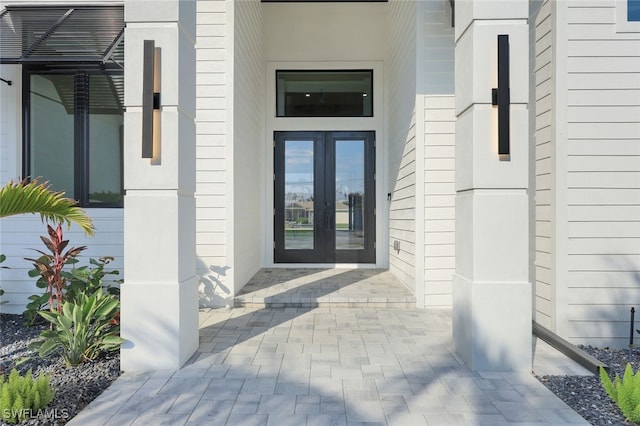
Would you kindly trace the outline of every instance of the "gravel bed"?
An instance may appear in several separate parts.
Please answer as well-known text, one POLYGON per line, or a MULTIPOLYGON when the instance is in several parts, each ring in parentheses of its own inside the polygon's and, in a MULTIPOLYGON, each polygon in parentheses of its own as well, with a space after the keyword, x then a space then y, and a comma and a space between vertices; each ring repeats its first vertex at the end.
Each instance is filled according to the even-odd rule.
MULTIPOLYGON (((23 376, 31 368, 35 377, 43 373, 50 374, 52 389, 56 392, 53 400, 42 415, 22 423, 24 425, 60 425, 64 424, 81 411, 85 406, 99 395, 120 375, 120 367, 119 352, 115 351, 104 355, 95 360, 76 367, 66 368, 63 359, 59 357, 40 358, 34 352, 27 349, 28 344, 38 339, 40 332, 45 329, 45 325, 26 327, 21 315, 0 314, 0 372, 4 371, 8 374, 15 366, 23 376)), ((0 425, 7 425, 0 420, 0 425)))
MULTIPOLYGON (((579 414, 593 425, 632 425, 633 423, 627 422, 618 407, 607 395, 601 384, 599 376, 545 376, 537 377, 540 381, 579 414)), ((622 376, 627 363, 631 364, 634 372, 640 368, 640 349, 636 348, 632 350, 626 349, 621 350, 604 348, 596 348, 588 346, 578 346, 583 350, 607 365, 611 368, 610 373, 612 380, 615 374, 622 376)))
MULTIPOLYGON (((118 351, 106 354, 94 361, 71 368, 66 368, 61 357, 40 358, 27 349, 28 344, 37 339, 44 326, 24 327, 22 315, 0 314, 0 372, 8 372, 21 360, 28 359, 18 364, 17 368, 23 375, 31 368, 35 376, 44 373, 50 374, 52 387, 56 393, 54 399, 47 409, 49 416, 39 416, 21 424, 26 425, 61 425, 66 423, 108 387, 120 374, 120 363, 118 351)), ((602 387, 598 376, 539 376, 539 380, 573 409, 593 425, 632 425, 626 422, 618 407, 611 401, 602 387)), ((640 349, 628 350, 616 350, 580 346, 587 352, 611 367, 612 374, 622 375, 627 363, 631 363, 635 372, 640 368, 640 349)), ((7 425, 0 421, 1 426, 7 425)))

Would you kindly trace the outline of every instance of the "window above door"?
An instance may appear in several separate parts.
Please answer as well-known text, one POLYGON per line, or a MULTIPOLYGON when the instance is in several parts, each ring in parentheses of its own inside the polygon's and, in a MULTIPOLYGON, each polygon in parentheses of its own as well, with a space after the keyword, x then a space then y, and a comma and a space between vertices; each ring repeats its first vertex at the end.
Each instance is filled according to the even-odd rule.
POLYGON ((373 117, 373 70, 276 70, 276 117, 373 117))

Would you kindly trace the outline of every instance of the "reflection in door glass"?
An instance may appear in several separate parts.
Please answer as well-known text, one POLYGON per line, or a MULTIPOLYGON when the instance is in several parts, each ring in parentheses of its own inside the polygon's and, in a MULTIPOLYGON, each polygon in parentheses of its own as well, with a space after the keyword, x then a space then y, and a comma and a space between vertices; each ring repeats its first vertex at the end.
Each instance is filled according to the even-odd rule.
POLYGON ((314 243, 314 142, 310 140, 303 141, 285 140, 285 169, 284 173, 285 185, 284 210, 285 214, 284 219, 285 249, 314 249, 314 243))
POLYGON ((365 140, 336 140, 335 150, 336 166, 335 230, 336 234, 336 250, 364 250, 364 208, 365 204, 364 193, 364 165, 365 161, 364 154, 365 140))

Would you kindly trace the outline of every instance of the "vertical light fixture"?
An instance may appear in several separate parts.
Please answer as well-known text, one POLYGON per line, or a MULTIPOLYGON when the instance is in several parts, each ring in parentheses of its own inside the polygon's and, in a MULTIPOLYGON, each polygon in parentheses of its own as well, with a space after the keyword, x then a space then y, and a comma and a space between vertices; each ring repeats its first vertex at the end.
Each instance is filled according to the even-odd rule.
POLYGON ((155 118, 154 110, 160 110, 159 77, 159 64, 156 64, 156 52, 154 40, 144 40, 143 61, 142 106, 142 158, 154 158, 154 137, 159 135, 154 134, 155 122, 155 118))
POLYGON ((498 88, 492 89, 492 105, 498 106, 498 152, 500 160, 510 160, 510 62, 509 35, 501 34, 497 36, 497 51, 498 88))

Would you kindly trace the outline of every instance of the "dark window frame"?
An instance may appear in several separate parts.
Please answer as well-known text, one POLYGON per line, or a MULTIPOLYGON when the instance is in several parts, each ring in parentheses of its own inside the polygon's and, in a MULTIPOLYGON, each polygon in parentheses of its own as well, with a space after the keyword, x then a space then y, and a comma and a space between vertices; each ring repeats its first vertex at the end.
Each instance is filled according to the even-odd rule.
MULTIPOLYGON (((85 89, 89 90, 89 76, 94 75, 124 75, 124 70, 119 66, 111 66, 106 64, 98 67, 89 65, 62 66, 22 65, 22 129, 23 133, 22 142, 22 175, 29 180, 40 176, 31 176, 31 74, 57 74, 72 75, 74 79, 74 92, 79 85, 83 85, 85 89)), ((123 202, 90 202, 89 198, 90 178, 90 157, 89 153, 90 145, 90 127, 89 98, 84 96, 84 103, 80 105, 76 104, 78 94, 74 93, 74 194, 66 193, 65 196, 75 199, 80 207, 89 208, 123 208, 123 202)), ((123 185, 124 164, 121 156, 120 163, 121 181, 123 185)), ((124 196, 124 188, 120 189, 124 196)), ((41 178, 47 180, 46 175, 41 178)))
POLYGON ((356 118, 373 118, 375 115, 375 105, 374 101, 375 97, 374 88, 374 69, 366 69, 275 69, 275 118, 335 118, 339 117, 356 118), (278 115, 279 107, 278 103, 279 83, 279 72, 304 73, 348 73, 368 73, 370 76, 370 89, 371 115, 285 115, 278 115))

